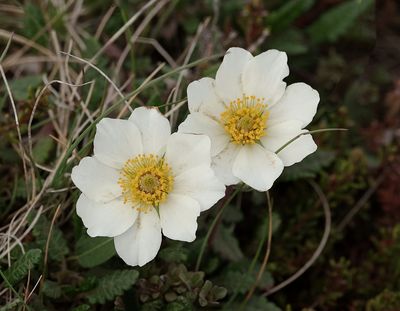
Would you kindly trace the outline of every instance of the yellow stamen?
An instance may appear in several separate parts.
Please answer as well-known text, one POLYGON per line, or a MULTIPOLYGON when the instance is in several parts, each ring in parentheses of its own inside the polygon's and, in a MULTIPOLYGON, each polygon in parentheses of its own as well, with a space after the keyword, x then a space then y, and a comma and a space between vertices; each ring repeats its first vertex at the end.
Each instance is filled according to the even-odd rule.
POLYGON ((254 96, 244 96, 231 102, 230 102, 228 107, 225 111, 221 113, 221 121, 226 131, 231 137, 233 142, 237 144, 253 144, 266 134, 266 121, 268 120, 269 114, 264 98, 258 98, 254 96))
POLYGON ((171 169, 164 159, 155 155, 150 154, 148 155, 140 155, 127 161, 121 171, 119 180, 118 182, 122 190, 122 195, 125 203, 132 203, 140 212, 148 212, 151 207, 158 207, 160 203, 164 202, 172 189, 174 180, 171 169))

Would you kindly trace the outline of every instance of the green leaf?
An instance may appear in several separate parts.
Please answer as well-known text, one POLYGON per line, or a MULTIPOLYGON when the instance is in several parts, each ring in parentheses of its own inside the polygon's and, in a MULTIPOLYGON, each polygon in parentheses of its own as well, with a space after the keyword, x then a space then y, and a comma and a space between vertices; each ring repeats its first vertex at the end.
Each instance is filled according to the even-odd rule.
POLYGON ((308 34, 310 35, 312 40, 318 43, 326 41, 334 42, 355 24, 356 20, 362 13, 371 8, 374 3, 374 0, 350 0, 336 6, 324 14, 307 29, 308 34))
POLYGON ((303 13, 309 10, 314 4, 315 0, 292 0, 288 1, 277 10, 270 13, 266 20, 268 25, 270 25, 273 31, 277 30, 281 30, 285 28, 289 25, 299 16, 303 13))
POLYGON ((273 303, 269 302, 268 301, 265 297, 259 296, 253 296, 250 300, 246 306, 246 310, 249 311, 267 311, 265 310, 272 311, 282 311, 282 309, 278 307, 273 303))
POLYGON ((140 310, 143 311, 159 311, 163 309, 164 305, 162 301, 160 300, 154 300, 143 304, 140 310))
POLYGON ((33 148, 33 157, 34 159, 37 163, 42 164, 46 162, 46 161, 49 157, 51 151, 54 146, 55 145, 53 140, 49 137, 44 137, 39 140, 38 141, 33 148))
POLYGON ((43 289, 42 290, 44 295, 48 297, 53 298, 55 299, 60 297, 62 292, 61 288, 59 284, 55 282, 50 280, 46 280, 44 283, 43 289))
POLYGON ((113 241, 113 238, 104 237, 100 237, 90 238, 85 232, 80 238, 77 242, 76 247, 77 259, 79 263, 82 267, 90 268, 101 264, 105 262, 115 255, 115 249, 113 241))
POLYGON ((9 269, 5 271, 4 275, 11 285, 15 285, 20 281, 27 275, 29 270, 31 269, 41 260, 42 256, 41 257, 42 251, 39 249, 32 249, 28 251, 14 263, 13 263, 9 269))
POLYGON ((99 303, 100 304, 104 304, 108 300, 113 300, 117 296, 121 295, 134 284, 135 284, 139 276, 139 272, 135 270, 121 270, 119 271, 115 271, 101 278, 100 279, 98 285, 87 297, 91 304, 99 303))
POLYGON ((11 81, 10 81, 9 85, 14 98, 16 101, 27 100, 32 96, 32 94, 33 90, 37 88, 42 82, 42 79, 40 75, 29 75, 31 76, 26 76, 22 78, 15 79, 11 81))
POLYGON ((168 263, 173 263, 171 262, 177 263, 181 263, 187 261, 188 257, 188 251, 186 248, 182 247, 182 244, 178 244, 162 249, 159 253, 159 257, 163 260, 168 263))
POLYGON ((334 159, 335 154, 333 152, 325 151, 318 150, 318 151, 314 153, 306 158, 301 162, 294 165, 286 168, 280 178, 281 181, 293 181, 306 178, 313 178, 325 167, 332 163, 334 159))
POLYGON ((187 298, 183 296, 178 296, 177 300, 167 305, 166 310, 167 311, 189 311, 193 310, 193 306, 190 300, 187 298))
POLYGON ((290 55, 297 55, 306 53, 308 51, 308 47, 305 41, 304 34, 300 31, 296 29, 287 29, 287 30, 276 35, 272 35, 269 41, 269 47, 272 48, 284 51, 290 55))
POLYGON ((239 293, 243 294, 247 292, 254 283, 255 282, 255 278, 251 275, 250 275, 246 272, 242 272, 233 270, 229 270, 231 271, 228 271, 225 277, 222 281, 227 289, 232 293, 239 293))
MULTIPOLYGON (((62 261, 65 255, 69 252, 66 241, 61 230, 54 224, 53 226, 49 243, 48 254, 49 258, 55 261, 62 261)), ((44 251, 46 246, 47 241, 49 237, 50 228, 51 224, 49 220, 45 216, 41 215, 38 220, 32 231, 32 232, 36 239, 35 244, 36 246, 44 251)), ((34 217, 30 218, 33 219, 34 217)))
MULTIPOLYGON (((46 23, 43 13, 43 10, 38 6, 31 2, 28 2, 24 8, 24 14, 23 23, 24 21, 23 33, 28 39, 33 39, 35 35, 45 27, 46 23)), ((43 46, 47 45, 48 38, 46 36, 50 32, 46 31, 35 41, 43 46)))
POLYGON ((233 233, 233 227, 229 229, 223 226, 220 226, 217 231, 212 245, 214 250, 218 253, 224 258, 233 261, 238 261, 243 258, 243 254, 239 246, 239 243, 233 233))
POLYGON ((84 304, 81 305, 72 309, 71 311, 86 311, 90 310, 90 305, 84 304))

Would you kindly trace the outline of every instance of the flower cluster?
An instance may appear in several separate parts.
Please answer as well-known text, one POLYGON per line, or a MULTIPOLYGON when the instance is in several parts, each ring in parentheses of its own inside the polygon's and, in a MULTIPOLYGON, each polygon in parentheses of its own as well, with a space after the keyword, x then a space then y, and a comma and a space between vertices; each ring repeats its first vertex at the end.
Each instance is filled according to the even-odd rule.
POLYGON ((190 113, 185 121, 180 124, 177 133, 171 134, 170 122, 154 108, 136 108, 128 120, 105 118, 99 122, 94 140, 94 156, 83 158, 72 171, 72 181, 82 192, 76 204, 77 214, 81 217, 89 235, 113 237, 117 253, 129 265, 144 265, 155 257, 161 245, 162 234, 171 239, 190 242, 194 240, 197 228, 197 217, 225 195, 225 186, 244 183, 261 192, 270 189, 285 167, 300 161, 316 150, 317 146, 304 128, 310 123, 315 114, 319 100, 318 92, 302 82, 287 86, 283 80, 289 73, 286 53, 275 50, 270 50, 254 57, 246 50, 239 48, 230 48, 217 72, 215 80, 205 77, 188 85, 188 104, 190 113), (280 148, 299 134, 303 134, 299 138, 277 153, 280 148))

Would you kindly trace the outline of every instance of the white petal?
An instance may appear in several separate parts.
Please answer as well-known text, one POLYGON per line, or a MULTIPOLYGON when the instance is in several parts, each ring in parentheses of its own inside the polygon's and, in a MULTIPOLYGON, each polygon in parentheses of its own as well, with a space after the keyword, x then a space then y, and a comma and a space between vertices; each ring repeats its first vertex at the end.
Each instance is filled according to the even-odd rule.
POLYGON ((137 265, 142 266, 155 258, 160 247, 162 238, 161 234, 160 219, 155 209, 151 209, 148 213, 140 213, 135 223, 123 234, 115 237, 114 240, 116 251, 126 264, 133 266, 137 265))
POLYGON ((173 193, 185 195, 194 199, 200 203, 201 212, 211 207, 220 199, 225 196, 225 185, 218 179, 217 179, 212 169, 208 166, 204 165, 204 166, 195 167, 182 173, 175 177, 174 182, 174 188, 173 193))
POLYGON ((243 92, 242 77, 243 71, 245 67, 253 58, 250 52, 241 48, 233 47, 228 50, 225 55, 223 61, 220 66, 216 74, 216 90, 218 94, 224 101, 227 105, 231 100, 234 100, 238 98, 242 98, 243 92))
MULTIPOLYGON (((280 123, 268 127, 266 134, 261 140, 261 142, 266 149, 275 152, 289 141, 298 135, 298 134, 307 132, 307 130, 301 130, 302 123, 299 121, 288 121, 280 123)), ((310 154, 316 151, 317 146, 313 140, 311 135, 307 134, 300 137, 288 145, 277 154, 283 162, 285 166, 289 166, 302 160, 310 154)))
POLYGON ((88 235, 92 237, 100 236, 113 237, 123 233, 133 225, 137 217, 137 210, 128 204, 124 204, 122 200, 120 199, 113 200, 107 203, 99 203, 91 200, 83 194, 81 194, 77 202, 76 207, 77 214, 81 217, 84 224, 87 229, 88 235))
POLYGON ((191 82, 187 89, 188 103, 189 111, 192 113, 197 112, 201 112, 207 115, 214 117, 219 118, 221 114, 226 108, 223 102, 217 95, 215 91, 215 80, 207 77, 196 81, 191 82))
POLYGON ((233 164, 233 174, 239 178, 245 183, 251 187, 259 191, 265 191, 271 188, 275 180, 279 177, 283 170, 283 164, 279 157, 272 152, 268 151, 258 144, 243 146, 240 150, 233 164))
POLYGON ((81 160, 79 164, 72 169, 71 178, 75 185, 89 198, 97 202, 107 202, 112 200, 121 195, 121 189, 118 184, 119 172, 115 169, 105 165, 93 157, 86 157, 81 160))
POLYGON ((196 238, 197 222, 197 218, 200 214, 200 206, 198 202, 191 197, 170 193, 166 202, 160 205, 159 209, 162 231, 165 236, 171 239, 189 242, 191 242, 196 238))
POLYGON ((135 109, 130 116, 129 120, 134 122, 134 123, 139 129, 142 136, 143 146, 143 153, 151 153, 160 155, 160 153, 164 151, 164 148, 167 140, 171 134, 171 128, 168 119, 163 116, 156 108, 141 107, 135 109))
POLYGON ((239 183, 240 179, 233 175, 232 169, 234 161, 240 149, 239 146, 233 143, 229 143, 225 149, 221 152, 212 158, 212 164, 211 166, 215 173, 218 179, 219 179, 226 185, 231 185, 239 183))
POLYGON ((94 156, 105 164, 115 168, 122 168, 125 162, 130 158, 142 153, 142 140, 138 128, 133 124, 127 120, 104 118, 97 125, 97 131, 94 140, 94 156))
POLYGON ((209 137, 202 135, 198 135, 178 133, 173 133, 169 139, 167 145, 165 157, 168 164, 172 166, 173 173, 177 175, 191 168, 202 165, 211 165, 210 149, 211 143, 209 137))
POLYGON ((253 95, 257 97, 264 97, 267 103, 270 104, 277 99, 277 93, 282 93, 282 88, 284 88, 285 84, 283 80, 289 73, 289 69, 287 63, 287 57, 286 53, 275 50, 269 50, 256 56, 250 61, 248 63, 243 72, 243 88, 246 95, 253 95))
POLYGON ((195 134, 202 134, 206 135, 210 138, 211 142, 211 156, 215 155, 222 151, 227 145, 230 139, 223 127, 219 123, 205 115, 201 113, 196 112, 188 115, 185 121, 179 125, 178 132, 182 133, 195 134))
POLYGON ((318 104, 320 99, 318 92, 305 83, 296 83, 288 86, 281 100, 270 109, 270 123, 277 123, 289 120, 296 120, 301 121, 301 128, 303 128, 311 122, 316 113, 318 104))

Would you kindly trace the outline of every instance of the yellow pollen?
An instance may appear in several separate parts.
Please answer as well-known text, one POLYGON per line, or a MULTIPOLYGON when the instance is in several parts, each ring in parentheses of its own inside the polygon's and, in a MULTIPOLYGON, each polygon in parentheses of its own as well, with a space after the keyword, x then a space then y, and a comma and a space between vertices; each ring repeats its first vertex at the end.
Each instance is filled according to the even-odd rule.
POLYGON ((160 203, 164 202, 172 189, 174 180, 171 169, 164 159, 155 155, 149 154, 147 155, 140 155, 126 161, 120 173, 120 177, 118 182, 122 190, 122 195, 125 203, 131 203, 141 212, 148 212, 151 207, 158 207, 160 203))
POLYGON ((242 97, 230 102, 228 107, 225 111, 221 113, 221 122, 225 130, 231 137, 234 143, 243 145, 256 143, 259 139, 265 135, 266 131, 266 121, 268 120, 269 114, 264 98, 260 98, 253 96, 244 96, 242 97))

